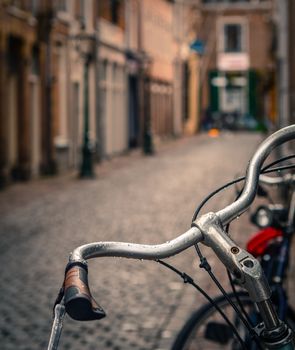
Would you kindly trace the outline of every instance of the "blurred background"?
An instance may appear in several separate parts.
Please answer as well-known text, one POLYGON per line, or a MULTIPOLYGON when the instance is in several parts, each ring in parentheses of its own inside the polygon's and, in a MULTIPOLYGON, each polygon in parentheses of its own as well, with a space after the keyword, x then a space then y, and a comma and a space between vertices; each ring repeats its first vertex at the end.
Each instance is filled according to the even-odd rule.
POLYGON ((0 186, 12 181, 23 180, 78 169, 82 176, 92 176, 94 163, 135 148, 142 148, 145 153, 152 154, 159 140, 193 134, 212 128, 238 130, 261 130, 293 123, 295 107, 295 66, 294 23, 295 3, 290 0, 123 0, 0 0, 0 186))
MULTIPOLYGON (((193 211, 208 193, 232 179, 238 173, 243 175, 248 161, 265 133, 295 122, 295 0, 41 0, 0 0, 0 188, 6 189, 0 192, 0 264, 1 268, 0 303, 0 347, 4 350, 37 350, 46 348, 50 332, 52 306, 61 283, 69 253, 75 247, 93 241, 128 241, 149 244, 157 244, 170 240, 189 228, 193 211), (84 178, 96 177, 96 181, 78 181, 78 176, 84 178)), ((127 259, 93 259, 89 264, 89 276, 94 296, 106 310, 108 317, 100 323, 78 323, 67 318, 60 349, 168 350, 191 310, 203 304, 204 300, 179 280, 178 276, 166 272, 154 262, 137 262, 127 259)), ((182 271, 189 272, 213 297, 216 291, 200 271, 193 250, 171 258, 182 271)), ((249 234, 256 230, 245 216, 235 221, 234 236, 243 247, 249 234)), ((219 210, 234 199, 235 193, 228 191, 210 204, 210 211, 219 210)), ((210 263, 223 282, 225 276, 222 267, 211 254, 210 263)))

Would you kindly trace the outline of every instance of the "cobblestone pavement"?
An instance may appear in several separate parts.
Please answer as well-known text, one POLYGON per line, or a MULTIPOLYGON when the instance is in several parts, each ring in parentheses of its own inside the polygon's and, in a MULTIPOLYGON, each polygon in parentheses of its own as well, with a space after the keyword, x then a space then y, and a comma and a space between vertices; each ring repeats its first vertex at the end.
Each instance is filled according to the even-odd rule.
MULTIPOLYGON (((206 135, 179 140, 162 147, 154 157, 146 157, 136 154, 106 162, 97 168, 97 178, 93 180, 79 181, 71 175, 11 186, 0 194, 0 259, 1 265, 0 336, 1 350, 33 350, 46 348, 51 326, 52 304, 62 281, 65 267, 69 253, 73 248, 86 242, 107 240, 130 241, 141 243, 161 243, 172 238, 188 229, 194 208, 209 192, 245 170, 248 159, 261 139, 261 135, 241 133, 235 134, 225 133, 216 138, 210 138, 206 135)), ((133 349, 152 350, 169 349, 177 331, 192 309, 203 303, 203 299, 171 272, 154 262, 133 261, 125 259, 104 258, 89 262, 89 277, 93 295, 106 311, 109 316, 100 322, 81 323, 66 319, 59 349, 85 349, 89 350, 108 349, 133 349)), ((189 273, 206 289, 216 293, 204 272, 198 269, 193 248, 168 261, 189 273)), ((248 224, 247 219, 240 218, 233 228, 237 236, 243 240, 255 229, 248 224), (246 222, 245 229, 240 227, 246 222)), ((211 203, 207 209, 213 210, 223 207, 233 198, 233 191, 228 191, 211 203)), ((223 280, 224 272, 209 251, 210 261, 223 280)))

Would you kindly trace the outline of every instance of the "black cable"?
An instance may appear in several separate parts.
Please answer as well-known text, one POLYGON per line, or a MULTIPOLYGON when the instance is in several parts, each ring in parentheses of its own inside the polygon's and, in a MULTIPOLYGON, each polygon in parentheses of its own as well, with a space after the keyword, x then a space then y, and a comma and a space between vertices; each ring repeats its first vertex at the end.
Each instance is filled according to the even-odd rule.
MULTIPOLYGON (((241 309, 241 312, 230 299, 226 292, 216 278, 214 274, 211 270, 211 268, 206 259, 202 254, 198 246, 199 245, 195 245, 196 250, 200 258, 201 264, 200 266, 205 268, 213 281, 236 312, 238 316, 244 324, 248 330, 252 337, 257 343, 259 347, 261 347, 258 341, 256 333, 252 329, 252 323, 243 306, 239 298, 230 275, 228 272, 233 291, 236 297, 238 303, 241 309)), ((221 191, 226 188, 241 181, 245 180, 245 175, 228 183, 220 187, 208 195, 200 204, 195 211, 192 220, 194 222, 203 206, 207 203, 208 200, 221 191)), ((295 158, 295 155, 289 155, 291 156, 284 157, 269 164, 262 169, 260 173, 267 173, 289 169, 294 168, 295 165, 290 165, 271 168, 274 165, 292 158, 295 158)), ((242 194, 243 188, 239 193, 237 198, 242 194)), ((178 274, 183 278, 184 278, 182 274, 178 270, 178 274)), ((169 267, 175 272, 177 271, 173 267, 169 267)), ((229 229, 229 223, 227 226, 227 232, 229 229)), ((200 289, 196 287, 198 290, 200 289)))
POLYGON ((295 158, 295 154, 291 155, 289 155, 274 161, 271 163, 267 165, 263 168, 262 167, 261 171, 264 171, 268 169, 274 165, 275 165, 281 162, 286 161, 290 159, 291 159, 295 158))
MULTIPOLYGON (((231 288, 232 290, 238 305, 242 313, 247 320, 249 324, 253 329, 254 325, 253 322, 247 313, 241 300, 239 296, 230 271, 226 269, 231 288)), ((266 172, 266 170, 277 163, 277 161, 271 163, 262 169, 262 171, 266 172)), ((243 190, 243 186, 236 195, 235 202, 239 198, 243 190)), ((272 199, 267 191, 263 191, 265 192, 267 197, 272 204, 274 204, 273 200, 272 199)), ((225 232, 229 235, 229 233, 230 223, 228 223, 225 228, 225 232)), ((291 158, 295 158, 295 155, 292 155, 292 156, 285 157, 289 159, 291 158)), ((285 159, 280 159, 280 161, 283 161, 287 159, 285 159)))
POLYGON ((197 243, 195 247, 195 248, 197 253, 200 259, 200 267, 205 269, 206 271, 209 275, 212 280, 221 292, 225 298, 231 306, 248 331, 251 337, 256 343, 260 349, 262 349, 260 343, 259 344, 259 339, 255 331, 253 330, 251 322, 248 322, 248 314, 245 318, 243 314, 230 298, 214 274, 211 269, 211 267, 207 260, 203 255, 197 243))
MULTIPOLYGON (((230 182, 219 188, 213 192, 203 200, 195 212, 193 218, 193 222, 197 217, 200 211, 207 201, 216 194, 223 189, 233 184, 243 180, 245 179, 245 177, 241 177, 237 179, 230 182)), ((262 173, 268 173, 280 170, 283 170, 295 167, 295 165, 277 167, 275 168, 268 169, 269 166, 271 166, 280 161, 282 161, 282 159, 278 160, 265 167, 265 168, 262 173)), ((213 273, 213 277, 211 274, 210 276, 214 282, 216 281, 218 282, 216 278, 213 273)), ((241 312, 245 315, 246 315, 246 311, 245 311, 242 306, 241 312)), ((241 195, 243 188, 239 193, 237 198, 241 195)), ((224 288, 222 292, 222 289, 217 285, 221 292, 223 293, 224 290, 224 288)), ((229 223, 227 226, 227 232, 229 229, 229 223)), ((236 293, 235 295, 238 300, 238 297, 236 293)), ((248 317, 246 317, 247 322, 248 321, 248 317)), ((286 158, 285 156, 284 161, 286 158)), ((233 291, 234 293, 234 288, 233 291)))
MULTIPOLYGON (((194 213, 192 218, 192 222, 194 222, 199 214, 199 213, 205 204, 215 195, 221 191, 232 185, 244 180, 245 180, 246 176, 243 176, 229 182, 213 191, 206 197, 203 200, 196 209, 194 213)), ((284 166, 268 169, 268 166, 264 168, 264 170, 260 172, 264 174, 277 171, 281 171, 293 168, 295 168, 295 165, 286 165, 288 166, 284 166)), ((279 161, 278 159, 277 164, 279 161)))
MULTIPOLYGON (((228 270, 228 274, 231 286, 241 310, 239 310, 236 306, 230 299, 228 295, 211 270, 211 268, 206 259, 202 254, 197 244, 196 243, 195 247, 198 254, 201 262, 200 266, 205 268, 208 273, 210 277, 233 308, 253 338, 257 341, 257 337, 256 333, 252 329, 253 325, 240 300, 237 293, 231 277, 228 270)), ((227 187, 237 183, 245 179, 245 177, 241 177, 228 183, 214 191, 208 196, 203 200, 195 212, 192 221, 195 221, 201 209, 209 199, 219 192, 227 187)), ((288 168, 293 167, 295 165, 289 166, 281 166, 283 167, 268 169, 272 166, 278 163, 295 157, 295 155, 285 157, 274 162, 273 162, 262 169, 261 173, 267 173, 288 168)), ((243 190, 242 188, 235 200, 239 198, 243 190)), ((229 223, 226 228, 227 233, 229 230, 229 223)))
POLYGON ((240 308, 240 309, 244 316, 245 317, 252 328, 254 327, 254 325, 252 321, 246 311, 243 304, 242 303, 239 296, 235 285, 233 279, 229 270, 227 268, 226 272, 227 271, 228 278, 233 292, 236 300, 240 308))
POLYGON ((291 164, 293 165, 289 165, 277 167, 265 170, 262 170, 264 171, 260 173, 264 174, 269 173, 277 171, 282 171, 290 169, 295 168, 295 164, 291 164))
POLYGON ((203 255, 198 245, 196 243, 195 248, 197 253, 200 259, 201 264, 200 265, 201 268, 205 268, 205 269, 215 284, 219 289, 224 296, 235 311, 248 330, 250 333, 251 331, 251 326, 247 320, 241 313, 240 311, 232 301, 229 297, 227 293, 219 282, 214 274, 211 269, 211 267, 207 260, 203 255))
POLYGON ((176 273, 177 274, 183 279, 184 283, 188 283, 198 290, 215 308, 221 315, 226 322, 230 327, 236 336, 240 343, 243 349, 247 350, 246 346, 243 340, 240 336, 236 328, 218 305, 200 286, 195 283, 191 276, 190 276, 183 272, 181 272, 173 266, 161 260, 156 260, 157 262, 176 273))
MULTIPOLYGON (((227 268, 227 273, 228 277, 231 287, 236 299, 241 311, 249 323, 253 328, 253 323, 249 316, 248 315, 240 299, 238 294, 232 277, 229 270, 227 268)), ((279 162, 285 161, 295 157, 295 155, 290 155, 273 162, 264 167, 261 172, 266 173, 269 168, 279 162)), ((228 223, 225 228, 225 230, 229 235, 229 231, 230 223, 228 223)), ((238 194, 235 199, 235 201, 239 198, 243 190, 243 187, 238 194)), ((274 204, 273 200, 272 199, 268 193, 266 192, 268 198, 271 203, 274 204)))
POLYGON ((192 218, 192 222, 194 222, 196 219, 200 211, 207 202, 208 201, 215 195, 224 189, 245 179, 245 176, 241 177, 240 177, 232 181, 231 181, 224 185, 218 188, 212 192, 206 197, 203 200, 196 209, 192 218))

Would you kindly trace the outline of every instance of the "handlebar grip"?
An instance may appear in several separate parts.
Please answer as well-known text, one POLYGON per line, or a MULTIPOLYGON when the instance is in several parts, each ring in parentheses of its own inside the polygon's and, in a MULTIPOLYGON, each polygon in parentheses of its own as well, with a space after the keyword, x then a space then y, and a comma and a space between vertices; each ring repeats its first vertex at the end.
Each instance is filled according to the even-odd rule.
POLYGON ((89 288, 88 281, 88 269, 86 264, 82 262, 71 262, 66 266, 64 285, 64 298, 66 311, 69 315, 72 318, 79 321, 87 321, 100 319, 106 316, 104 310, 96 302, 91 295, 89 288))

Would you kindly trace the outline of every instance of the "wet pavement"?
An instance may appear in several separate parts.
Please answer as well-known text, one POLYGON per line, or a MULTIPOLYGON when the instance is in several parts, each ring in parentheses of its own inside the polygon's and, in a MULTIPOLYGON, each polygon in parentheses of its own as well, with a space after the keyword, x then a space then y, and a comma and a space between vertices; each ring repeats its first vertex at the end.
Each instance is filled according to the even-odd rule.
MULTIPOLYGON (((169 143, 161 147, 154 157, 143 157, 138 152, 106 162, 96 168, 97 179, 81 181, 70 175, 13 185, 0 193, 0 261, 1 265, 0 340, 2 350, 25 350, 46 349, 51 325, 52 305, 63 279, 64 270, 70 251, 77 246, 93 241, 127 241, 151 244, 161 243, 175 237, 189 228, 193 212, 198 203, 210 192, 238 174, 243 174, 249 158, 263 136, 253 133, 223 133, 217 138, 210 138, 205 134, 192 138, 186 138, 169 143)), ((182 282, 179 277, 155 262, 113 258, 103 258, 89 261, 89 279, 93 296, 106 310, 108 317, 101 321, 79 322, 66 318, 59 349, 80 349, 95 350, 102 349, 125 350, 129 349, 154 350, 169 349, 178 330, 193 309, 204 303, 203 298, 182 282)), ((198 263, 193 248, 167 260, 181 270, 190 273, 199 284, 213 295, 217 293, 209 281, 206 274, 198 268, 198 263)), ((245 215, 233 225, 233 236, 241 242, 246 240, 249 233, 255 231, 245 215)), ((234 191, 226 191, 206 207, 206 211, 222 208, 233 199, 234 191)), ((205 250, 220 280, 224 280, 224 270, 216 261, 212 253, 205 250)))

